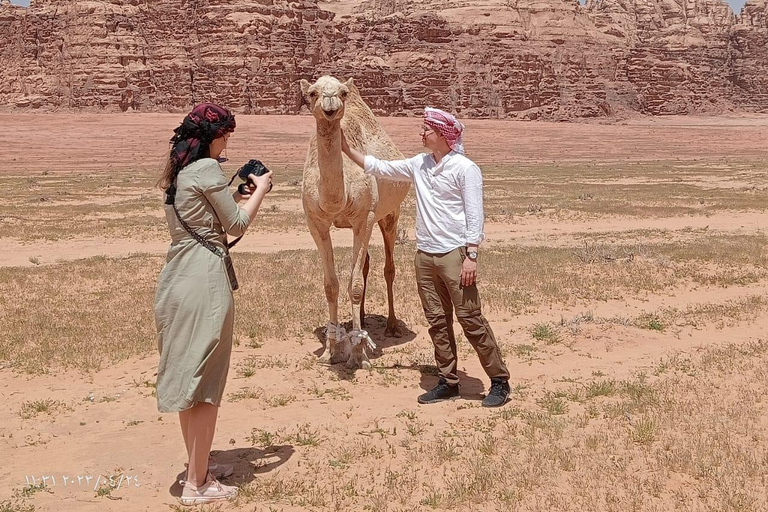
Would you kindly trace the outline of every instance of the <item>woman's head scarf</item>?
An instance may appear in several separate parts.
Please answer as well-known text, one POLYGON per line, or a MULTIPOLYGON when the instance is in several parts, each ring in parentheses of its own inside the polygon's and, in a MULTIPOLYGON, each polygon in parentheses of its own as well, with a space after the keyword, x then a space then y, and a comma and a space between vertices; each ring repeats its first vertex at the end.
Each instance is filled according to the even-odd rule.
POLYGON ((429 107, 426 107, 424 114, 424 123, 441 134, 446 140, 450 148, 457 153, 464 154, 463 136, 464 126, 451 114, 442 110, 429 107))
MULTIPOLYGON (((184 119, 181 125, 174 130, 175 134, 170 141, 172 145, 170 153, 171 161, 175 169, 175 175, 182 169, 191 163, 202 158, 213 140, 233 131, 236 126, 235 117, 225 108, 212 103, 203 103, 196 106, 184 119)), ((170 201, 175 195, 175 177, 167 192, 170 201)))
POLYGON ((204 103, 195 107, 184 119, 181 125, 174 130, 175 134, 171 141, 172 146, 171 157, 174 164, 179 169, 200 158, 201 153, 208 147, 213 140, 222 136, 226 133, 234 131, 236 126, 235 117, 227 109, 212 103, 204 103))

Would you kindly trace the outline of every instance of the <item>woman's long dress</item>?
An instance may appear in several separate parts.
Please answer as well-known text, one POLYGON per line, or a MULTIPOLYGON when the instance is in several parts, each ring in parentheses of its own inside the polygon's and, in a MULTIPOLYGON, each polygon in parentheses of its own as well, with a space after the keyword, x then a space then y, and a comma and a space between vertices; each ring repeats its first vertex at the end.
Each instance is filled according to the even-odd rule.
MULTIPOLYGON (((193 239, 180 224, 171 205, 165 205, 165 212, 172 240, 163 269, 159 277, 154 308, 158 337, 159 361, 156 392, 159 412, 178 412, 188 409, 200 401, 220 406, 229 369, 234 319, 234 300, 222 259, 193 239)), ((227 186, 228 181, 216 160, 207 158, 192 163, 180 171, 177 181, 176 205, 182 218, 195 232, 225 252, 226 234, 240 236, 248 226, 249 218, 246 212, 236 204, 227 186)))

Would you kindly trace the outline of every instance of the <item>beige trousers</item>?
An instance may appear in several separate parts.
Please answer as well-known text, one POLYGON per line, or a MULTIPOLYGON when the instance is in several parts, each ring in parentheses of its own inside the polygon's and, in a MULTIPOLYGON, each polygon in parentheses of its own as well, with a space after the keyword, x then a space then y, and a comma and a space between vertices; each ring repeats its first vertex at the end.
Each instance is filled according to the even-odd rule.
POLYGON ((457 371, 457 351, 453 325, 453 315, 454 311, 468 341, 473 346, 488 377, 509 380, 510 374, 502 359, 501 353, 491 328, 481 311, 481 304, 478 290, 476 285, 465 287, 460 284, 461 267, 466 256, 466 247, 460 247, 450 252, 443 254, 431 254, 418 250, 415 257, 415 266, 418 289, 424 312, 430 326, 429 331, 435 350, 435 358, 441 377, 449 384, 453 385, 459 382, 457 371))

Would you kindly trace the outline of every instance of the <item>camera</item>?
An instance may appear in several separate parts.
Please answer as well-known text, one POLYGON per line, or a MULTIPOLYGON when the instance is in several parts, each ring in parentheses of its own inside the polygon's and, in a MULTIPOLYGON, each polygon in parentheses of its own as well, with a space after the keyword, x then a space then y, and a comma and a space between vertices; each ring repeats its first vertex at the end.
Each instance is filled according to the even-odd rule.
MULTIPOLYGON (((243 195, 251 193, 247 188, 248 182, 248 176, 252 174, 259 176, 263 175, 269 172, 269 170, 260 160, 252 159, 238 170, 237 176, 244 182, 238 186, 238 192, 243 195)), ((268 192, 272 190, 272 182, 270 185, 268 192)))

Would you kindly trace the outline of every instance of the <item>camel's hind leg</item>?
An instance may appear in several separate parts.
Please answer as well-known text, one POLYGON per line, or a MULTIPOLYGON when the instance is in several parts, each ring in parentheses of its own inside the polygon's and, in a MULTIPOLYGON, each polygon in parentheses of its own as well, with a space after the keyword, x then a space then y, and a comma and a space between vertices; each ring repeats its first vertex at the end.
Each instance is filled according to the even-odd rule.
MULTIPOLYGON (((352 309, 353 332, 358 333, 362 330, 362 308, 365 285, 363 276, 366 259, 368 258, 368 247, 375 219, 374 212, 369 212, 364 221, 353 226, 352 270, 348 290, 351 301, 352 309)), ((365 357, 364 349, 366 344, 364 339, 357 344, 352 347, 352 353, 346 365, 350 368, 358 368, 362 366, 371 366, 365 357)))
POLYGON ((378 223, 383 236, 386 260, 385 262, 384 273, 387 286, 388 310, 388 316, 385 335, 398 337, 402 335, 397 328, 398 322, 395 313, 394 305, 393 284, 395 276, 394 247, 397 234, 397 228, 399 216, 399 209, 382 219, 378 223))
POLYGON ((330 222, 313 219, 307 216, 309 230, 317 246, 323 267, 324 288, 329 310, 329 327, 326 337, 326 343, 324 351, 320 358, 321 362, 330 363, 348 360, 349 348, 348 341, 337 339, 339 281, 336 273, 332 243, 330 236, 330 222))
POLYGON ((360 306, 360 325, 363 330, 365 327, 365 298, 367 290, 367 284, 368 276, 370 268, 370 255, 368 251, 366 254, 365 260, 362 271, 363 283, 363 289, 360 306))

